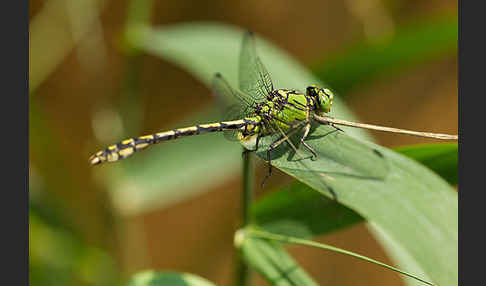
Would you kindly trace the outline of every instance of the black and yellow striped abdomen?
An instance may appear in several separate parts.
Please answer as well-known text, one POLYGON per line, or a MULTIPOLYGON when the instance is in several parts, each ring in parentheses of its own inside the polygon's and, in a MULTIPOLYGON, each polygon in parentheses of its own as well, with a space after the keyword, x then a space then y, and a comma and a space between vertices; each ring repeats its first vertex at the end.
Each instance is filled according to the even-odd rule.
POLYGON ((89 162, 93 165, 99 164, 105 162, 114 162, 127 157, 154 144, 165 141, 180 138, 186 136, 194 135, 211 132, 231 130, 239 130, 248 134, 254 134, 259 132, 260 118, 258 117, 252 117, 239 120, 198 125, 189 127, 176 129, 164 132, 157 133, 124 140, 117 144, 112 145, 103 150, 98 152, 90 157, 89 162))

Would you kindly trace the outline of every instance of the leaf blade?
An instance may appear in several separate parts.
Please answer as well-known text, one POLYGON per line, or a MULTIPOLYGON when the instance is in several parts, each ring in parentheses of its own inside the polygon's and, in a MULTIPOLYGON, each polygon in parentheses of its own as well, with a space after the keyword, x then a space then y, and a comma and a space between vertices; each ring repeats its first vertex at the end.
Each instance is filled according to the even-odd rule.
POLYGON ((452 185, 456 185, 458 182, 458 143, 442 143, 440 144, 421 144, 397 147, 394 150, 423 164, 438 174, 452 185))

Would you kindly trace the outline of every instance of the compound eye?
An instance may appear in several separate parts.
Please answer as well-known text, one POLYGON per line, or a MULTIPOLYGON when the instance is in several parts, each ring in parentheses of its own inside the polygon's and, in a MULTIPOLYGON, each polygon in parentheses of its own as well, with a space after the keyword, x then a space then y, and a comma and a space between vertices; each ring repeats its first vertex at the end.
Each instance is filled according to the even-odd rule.
POLYGON ((324 93, 321 93, 319 97, 321 102, 324 103, 326 103, 327 99, 328 99, 324 93))
POLYGON ((334 96, 331 90, 330 90, 326 88, 327 89, 323 89, 323 92, 332 100, 334 96))

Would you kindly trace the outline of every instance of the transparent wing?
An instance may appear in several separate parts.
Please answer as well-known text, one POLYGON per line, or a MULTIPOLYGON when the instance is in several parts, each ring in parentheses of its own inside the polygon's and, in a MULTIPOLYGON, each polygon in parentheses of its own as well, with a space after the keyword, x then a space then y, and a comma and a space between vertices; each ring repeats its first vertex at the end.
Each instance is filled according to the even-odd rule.
POLYGON ((247 32, 244 36, 240 53, 239 64, 239 88, 249 96, 257 101, 265 99, 274 88, 270 75, 256 53, 255 42, 253 34, 251 32, 247 32))
MULTIPOLYGON (((221 74, 217 73, 213 78, 212 84, 212 88, 217 98, 219 107, 222 115, 222 120, 226 121, 230 121, 245 118, 251 113, 253 104, 254 104, 253 99, 246 96, 240 92, 236 90, 232 89, 228 82, 225 80, 221 74)), ((225 138, 232 141, 238 141, 237 135, 239 131, 224 131, 223 133, 225 138)))
POLYGON ((221 102, 226 107, 233 104, 238 104, 241 109, 246 109, 254 105, 255 101, 242 93, 236 90, 232 89, 228 82, 226 81, 220 73, 216 73, 212 81, 212 89, 216 96, 221 102))
MULTIPOLYGON (((239 104, 234 104, 228 107, 226 107, 223 111, 223 120, 228 121, 236 120, 241 119, 246 117, 250 111, 249 108, 244 108, 239 104)), ((231 141, 239 141, 238 136, 237 136, 239 132, 238 130, 233 130, 229 131, 224 131, 223 134, 225 138, 231 141)))

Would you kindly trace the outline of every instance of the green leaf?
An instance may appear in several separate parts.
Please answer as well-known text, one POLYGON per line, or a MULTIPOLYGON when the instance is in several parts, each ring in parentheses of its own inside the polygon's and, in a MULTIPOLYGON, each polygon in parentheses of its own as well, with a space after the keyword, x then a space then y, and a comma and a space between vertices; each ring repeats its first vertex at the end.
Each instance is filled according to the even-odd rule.
MULTIPOLYGON (((333 179, 325 182, 332 187, 337 195, 337 200, 358 213, 368 221, 373 223, 404 249, 424 270, 438 284, 445 285, 457 277, 457 226, 457 195, 445 181, 423 166, 390 150, 377 146, 370 145, 376 148, 383 154, 389 164, 390 170, 386 178, 378 180, 333 173, 333 179), (444 274, 450 277, 444 279, 444 274)), ((299 179, 313 188, 327 194, 320 179, 316 175, 294 169, 280 168, 286 172, 294 175, 299 179)), ((335 149, 336 152, 348 153, 341 146, 334 144, 321 145, 324 148, 335 149)), ((314 145, 316 152, 320 153, 319 146, 314 145)), ((312 163, 320 161, 325 162, 324 158, 312 163)))
MULTIPOLYGON (((364 219, 357 213, 334 200, 322 196, 306 185, 297 181, 278 190, 273 191, 252 205, 251 212, 256 223, 271 232, 306 238, 328 233, 350 226, 364 219)), ((395 148, 395 151, 419 162, 434 171, 451 184, 457 184, 457 143, 443 143, 441 144, 422 144, 395 148)))
MULTIPOLYGON (((318 166, 316 173, 309 172, 289 159, 285 153, 274 161, 282 170, 329 196, 328 186, 333 188, 340 203, 355 211, 370 222, 379 235, 388 239, 390 253, 400 265, 413 265, 427 275, 420 275, 441 285, 457 284, 457 194, 447 183, 428 169, 412 160, 380 146, 352 138, 348 134, 362 138, 366 136, 362 130, 346 130, 346 134, 333 133, 320 138, 310 138, 309 143, 321 155, 318 161, 304 162, 310 166, 318 166), (381 154, 385 161, 380 161, 376 154, 381 154), (330 170, 333 174, 323 174, 330 170)), ((237 57, 243 31, 214 24, 194 23, 159 29, 141 28, 132 38, 132 44, 145 51, 168 60, 184 68, 207 85, 215 72, 221 72, 233 86, 236 86, 237 57)), ((303 88, 310 83, 316 83, 325 86, 314 78, 311 74, 282 51, 267 42, 257 38, 257 51, 279 87, 296 88, 303 88)), ((342 103, 337 101, 333 116, 352 120, 351 116, 342 103)), ((312 135, 324 135, 330 128, 321 126, 312 135)), ((410 271, 406 266, 401 268, 410 271)), ((136 179, 131 182, 137 184, 136 179)))
POLYGON ((252 205, 251 213, 255 223, 270 232, 304 238, 309 238, 348 227, 364 220, 359 214, 336 201, 322 195, 306 185, 297 181, 278 190, 270 193, 252 205))
POLYGON ((456 185, 458 182, 458 143, 442 143, 440 144, 420 144, 395 148, 393 149, 396 151, 423 164, 438 174, 452 185, 456 185))
POLYGON ((334 252, 346 255, 374 264, 399 273, 414 279, 428 285, 434 285, 427 281, 417 276, 389 265, 381 262, 359 254, 336 247, 329 245, 308 240, 296 238, 291 236, 281 235, 264 231, 259 230, 255 228, 245 228, 245 234, 255 238, 261 238, 266 240, 279 242, 286 243, 303 245, 317 248, 334 252))
POLYGON ((95 284, 114 285, 118 282, 119 276, 114 259, 104 250, 88 244, 81 240, 76 233, 71 232, 68 228, 58 224, 52 224, 44 219, 38 212, 29 206, 29 278, 31 285, 59 285, 78 284, 91 285, 95 284))
POLYGON ((434 59, 457 53, 458 27, 457 14, 444 16, 439 18, 417 21, 412 25, 400 27, 390 39, 374 39, 374 41, 360 42, 348 48, 341 48, 338 53, 329 55, 320 63, 315 65, 313 69, 316 75, 328 83, 335 89, 343 94, 347 94, 352 89, 360 84, 372 81, 376 77, 416 65, 428 60, 434 59))
POLYGON ((147 270, 136 274, 132 277, 127 285, 130 286, 195 286, 214 286, 215 284, 201 277, 191 274, 187 273, 169 272, 160 272, 151 270, 147 270))
POLYGON ((243 258, 251 267, 257 271, 267 280, 273 285, 283 286, 300 285, 307 286, 318 285, 300 266, 277 242, 264 240, 247 236, 243 229, 235 234, 235 244, 239 249, 243 258))

